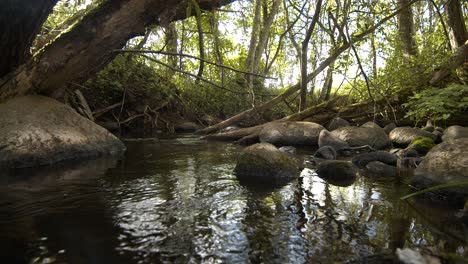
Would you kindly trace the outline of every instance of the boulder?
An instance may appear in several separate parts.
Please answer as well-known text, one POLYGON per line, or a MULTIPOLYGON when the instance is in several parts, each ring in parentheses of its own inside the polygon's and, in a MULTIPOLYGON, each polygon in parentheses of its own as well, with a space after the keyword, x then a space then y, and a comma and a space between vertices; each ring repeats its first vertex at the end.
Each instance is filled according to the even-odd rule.
POLYGON ((327 127, 328 130, 330 131, 343 127, 350 126, 350 123, 347 121, 339 117, 334 117, 330 122, 327 127))
POLYGON ((380 126, 375 123, 371 121, 367 122, 360 126, 362 127, 377 128, 381 128, 380 126))
POLYGON ((431 140, 436 140, 436 135, 418 128, 406 127, 397 127, 390 132, 389 136, 391 141, 396 144, 401 145, 407 146, 408 145, 417 137, 425 137, 433 139, 431 140))
POLYGON ((192 133, 196 131, 201 128, 200 126, 193 122, 187 121, 176 124, 174 127, 174 131, 180 133, 192 133))
POLYGON ((442 141, 446 141, 461 138, 468 138, 468 127, 464 127, 456 125, 455 125, 447 128, 444 132, 442 137, 442 141))
POLYGON ((394 166, 388 165, 382 162, 378 161, 372 161, 365 166, 367 174, 368 173, 377 176, 394 176, 398 175, 398 169, 394 166))
POLYGON ((351 163, 347 161, 334 160, 332 161, 325 161, 319 164, 316 171, 319 177, 323 179, 332 184, 340 186, 348 186, 355 182, 357 172, 357 168, 351 163))
POLYGON ((287 154, 282 152, 272 144, 266 143, 258 143, 245 148, 242 152, 238 160, 234 171, 237 177, 242 180, 254 180, 268 183, 269 181, 274 180, 292 179, 298 177, 299 173, 299 168, 297 162, 287 154))
POLYGON ((370 146, 377 149, 382 149, 390 145, 390 142, 388 136, 382 128, 359 127, 349 126, 337 129, 331 132, 332 135, 348 143, 352 147, 356 147, 366 145, 370 146))
POLYGON ((417 137, 413 139, 411 143, 407 148, 407 150, 413 149, 413 150, 417 151, 418 154, 423 155, 424 155, 431 149, 435 146, 434 140, 430 138, 424 137, 417 137))
POLYGON ((357 155, 356 156, 352 158, 352 163, 356 165, 359 168, 365 168, 366 165, 371 162, 375 161, 379 161, 385 163, 385 164, 395 166, 397 163, 397 157, 394 155, 388 152, 384 151, 377 151, 375 152, 365 153, 357 155))
POLYGON ((90 120, 81 116, 70 107, 55 100, 47 97, 33 95, 14 98, 0 104, 0 160, 0 167, 19 168, 53 164, 60 161, 111 154, 122 153, 125 149, 125 145, 117 138, 105 129, 99 126, 90 120))
POLYGON ((267 125, 260 131, 259 136, 260 142, 265 142, 273 144, 278 146, 293 145, 304 145, 315 146, 318 144, 318 140, 320 132, 326 128, 316 123, 310 122, 276 122, 267 125))
POLYGON ((387 134, 388 134, 394 129, 398 126, 394 125, 396 124, 392 122, 393 123, 388 124, 383 128, 386 133, 387 134))
POLYGON ((333 147, 329 146, 323 146, 318 149, 313 156, 317 158, 320 158, 328 160, 335 160, 337 156, 337 152, 336 151, 333 147))
MULTIPOLYGON (((449 183, 454 183, 468 180, 468 138, 461 138, 444 142, 436 146, 429 151, 415 171, 415 175, 411 181, 411 185, 419 189, 424 189, 432 186, 449 183)), ((446 202, 459 206, 463 206, 464 202, 468 197, 468 185, 463 185, 465 186, 445 188, 433 192, 438 195, 430 197, 438 197, 443 196, 446 202)))
POLYGON ((342 149, 349 148, 349 144, 345 141, 335 136, 330 132, 326 130, 322 130, 319 135, 318 144, 319 147, 329 146, 333 148, 338 151, 342 149))

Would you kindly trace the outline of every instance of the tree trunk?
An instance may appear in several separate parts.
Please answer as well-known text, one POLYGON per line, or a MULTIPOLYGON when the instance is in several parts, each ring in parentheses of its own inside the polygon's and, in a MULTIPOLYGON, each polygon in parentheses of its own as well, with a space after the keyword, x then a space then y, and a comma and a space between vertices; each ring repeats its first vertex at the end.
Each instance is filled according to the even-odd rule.
POLYGON ((445 5, 445 8, 447 16, 447 22, 449 29, 450 43, 453 51, 457 50, 461 46, 465 44, 465 42, 468 38, 468 33, 466 28, 462 10, 460 4, 459 0, 448 0, 445 5))
POLYGON ((300 99, 299 111, 303 111, 306 107, 307 89, 307 82, 308 84, 307 75, 308 51, 308 46, 314 29, 317 22, 319 18, 320 12, 321 10, 322 0, 318 0, 316 4, 315 9, 314 15, 310 24, 306 32, 305 37, 302 43, 301 56, 300 64, 301 66, 300 99))
MULTIPOLYGON (((49 45, 39 54, 22 65, 10 76, 0 83, 0 101, 15 96, 22 95, 34 91, 54 97, 66 85, 72 81, 79 83, 83 82, 92 74, 100 70, 115 57, 117 53, 111 50, 122 48, 128 39, 144 33, 146 26, 153 24, 166 25, 172 21, 182 19, 187 16, 187 1, 165 0, 108 0, 86 16, 68 32, 64 33, 56 40, 49 45)), ((210 10, 230 3, 236 0, 200 0, 199 4, 201 8, 210 10)))
MULTIPOLYGON (((403 46, 403 50, 406 57, 409 58, 417 55, 417 48, 416 43, 414 37, 414 25, 412 7, 408 7, 399 14, 398 19, 398 29, 401 41, 403 46)), ((411 0, 398 0, 398 6, 401 7, 407 5, 411 0)))
POLYGON ((42 26, 58 0, 2 0, 0 3, 0 57, 2 61, 0 63, 0 78, 13 70, 31 57, 30 48, 36 36, 40 31, 42 26))
MULTIPOLYGON (((165 28, 165 34, 166 50, 169 52, 177 53, 178 51, 178 37, 176 28, 174 23, 169 23, 165 28)), ((178 60, 177 56, 170 56, 169 59, 169 66, 170 64, 173 68, 177 68, 178 60)))

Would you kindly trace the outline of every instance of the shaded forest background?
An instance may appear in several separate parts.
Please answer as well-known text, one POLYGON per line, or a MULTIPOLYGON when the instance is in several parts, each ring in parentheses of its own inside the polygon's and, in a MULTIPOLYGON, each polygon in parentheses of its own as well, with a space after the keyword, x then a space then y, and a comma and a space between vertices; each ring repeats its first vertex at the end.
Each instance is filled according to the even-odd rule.
MULTIPOLYGON (((269 0, 239 1, 180 1, 150 1, 74 0, 36 1, 37 7, 14 1, 5 5, 30 19, 30 25, 17 26, 14 21, 25 23, 20 19, 5 21, 1 47, 5 59, 0 70, 0 98, 5 99, 27 93, 34 92, 57 98, 74 106, 84 115, 113 130, 140 128, 151 134, 156 128, 173 132, 175 123, 190 119, 207 127, 226 119, 233 120, 204 131, 213 132, 233 124, 250 126, 296 114, 294 120, 307 120, 323 123, 338 115, 356 122, 372 119, 383 122, 395 121, 415 123, 430 120, 441 123, 466 121, 468 94, 467 2, 457 0, 399 1, 269 0), (17 34, 17 39, 11 36, 17 30, 28 32, 33 34, 17 34), (27 8, 43 11, 35 13, 27 8)), ((2 13, 4 21, 12 17, 2 13)))

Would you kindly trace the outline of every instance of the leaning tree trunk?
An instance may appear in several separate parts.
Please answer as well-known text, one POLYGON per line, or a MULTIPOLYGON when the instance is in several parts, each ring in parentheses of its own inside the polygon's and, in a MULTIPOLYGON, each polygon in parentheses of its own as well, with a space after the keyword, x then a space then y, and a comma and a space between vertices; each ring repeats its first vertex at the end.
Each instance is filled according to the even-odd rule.
POLYGON ((0 56, 1 60, 0 65, 0 78, 7 74, 30 58, 30 48, 36 36, 40 31, 42 26, 58 0, 2 0, 0 3, 0 56))
MULTIPOLYGON (((28 93, 34 91, 54 97, 66 85, 72 82, 83 82, 92 74, 100 70, 117 55, 111 50, 122 48, 128 39, 144 33, 146 26, 153 24, 166 25, 171 21, 186 18, 188 1, 166 0, 108 0, 86 16, 69 31, 63 34, 56 40, 44 48, 42 52, 22 65, 5 80, 0 81, 0 100, 28 93)), ((200 9, 208 10, 228 4, 236 0, 199 0, 200 9)))

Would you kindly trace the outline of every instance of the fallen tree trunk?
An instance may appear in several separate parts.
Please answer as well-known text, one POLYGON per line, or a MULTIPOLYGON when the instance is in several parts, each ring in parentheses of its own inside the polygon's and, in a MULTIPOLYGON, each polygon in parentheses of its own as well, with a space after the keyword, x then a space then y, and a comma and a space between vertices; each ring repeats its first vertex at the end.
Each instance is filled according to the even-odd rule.
POLYGON ((449 58, 447 62, 443 65, 436 71, 432 74, 432 77, 429 83, 432 85, 435 85, 446 77, 450 75, 450 73, 456 69, 460 66, 465 63, 468 63, 468 41, 466 41, 464 45, 460 46, 454 54, 449 58))
MULTIPOLYGON (((71 82, 81 83, 88 79, 90 75, 100 70, 118 54, 111 50, 122 48, 130 38, 144 34, 146 26, 153 24, 164 25, 176 20, 182 19, 187 16, 187 1, 169 0, 108 0, 88 14, 69 31, 60 35, 57 39, 47 46, 36 56, 20 66, 14 72, 8 73, 0 83, 0 101, 8 98, 25 94, 35 91, 53 97, 59 97, 62 89, 71 82)), ((236 0, 199 0, 200 9, 213 9, 230 3, 236 0)))
MULTIPOLYGON (((291 86, 285 91, 271 100, 253 108, 251 108, 238 114, 219 123, 200 130, 195 133, 199 134, 208 134, 212 133, 249 118, 253 116, 256 113, 265 111, 278 104, 298 91, 301 87, 300 82, 291 86)), ((355 44, 365 39, 366 36, 372 33, 383 24, 419 0, 413 0, 406 5, 400 8, 371 27, 363 32, 353 37, 353 41, 343 43, 342 45, 335 50, 333 54, 326 59, 311 73, 307 75, 307 82, 309 82, 313 79, 339 57, 346 50, 351 47, 351 43, 355 44)))

